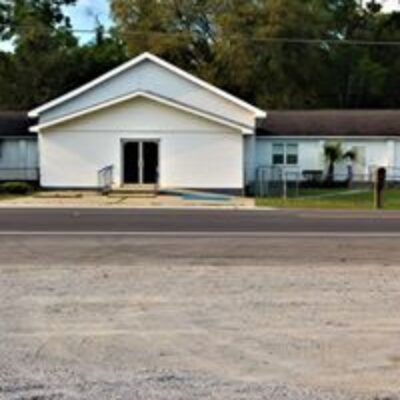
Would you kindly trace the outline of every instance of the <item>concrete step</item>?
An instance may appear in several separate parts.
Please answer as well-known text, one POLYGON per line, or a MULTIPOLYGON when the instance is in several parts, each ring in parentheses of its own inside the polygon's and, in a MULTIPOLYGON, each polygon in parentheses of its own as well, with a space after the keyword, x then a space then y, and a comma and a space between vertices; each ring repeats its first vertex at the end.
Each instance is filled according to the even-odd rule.
POLYGON ((112 189, 108 196, 111 197, 156 197, 158 191, 156 185, 125 185, 120 187, 112 189))
POLYGON ((157 194, 155 193, 120 193, 112 192, 108 194, 107 197, 112 198, 153 198, 157 197, 157 194))

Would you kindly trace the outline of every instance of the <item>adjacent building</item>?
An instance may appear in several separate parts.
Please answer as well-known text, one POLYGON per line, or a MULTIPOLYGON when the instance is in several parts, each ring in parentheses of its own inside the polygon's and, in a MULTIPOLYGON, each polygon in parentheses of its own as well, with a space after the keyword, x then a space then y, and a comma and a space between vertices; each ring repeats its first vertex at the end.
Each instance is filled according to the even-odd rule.
POLYGON ((31 120, 28 116, 27 112, 0 112, 0 181, 38 181, 39 177, 38 146, 36 133, 30 132, 30 126, 34 125, 36 120, 31 120))
MULTIPOLYGON (((302 181, 306 178, 307 172, 316 171, 326 172, 326 161, 324 155, 324 148, 326 144, 332 142, 341 143, 343 154, 352 149, 356 155, 353 165, 354 180, 359 181, 371 180, 373 173, 380 166, 387 167, 389 180, 400 180, 400 110, 308 110, 306 111, 269 111, 266 118, 260 121, 257 130, 256 159, 256 168, 267 166, 279 166, 290 172, 297 173, 302 181)), ((336 166, 336 180, 343 180, 347 179, 347 166, 349 160, 342 159, 336 166)))

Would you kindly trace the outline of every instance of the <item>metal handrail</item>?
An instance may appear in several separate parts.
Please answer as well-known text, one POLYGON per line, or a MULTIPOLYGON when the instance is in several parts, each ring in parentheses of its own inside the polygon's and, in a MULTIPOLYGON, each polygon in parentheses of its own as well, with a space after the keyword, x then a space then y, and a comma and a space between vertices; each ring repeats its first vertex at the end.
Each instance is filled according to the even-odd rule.
POLYGON ((114 166, 110 165, 103 168, 98 171, 98 187, 100 191, 104 194, 105 194, 109 193, 112 189, 113 184, 114 166))

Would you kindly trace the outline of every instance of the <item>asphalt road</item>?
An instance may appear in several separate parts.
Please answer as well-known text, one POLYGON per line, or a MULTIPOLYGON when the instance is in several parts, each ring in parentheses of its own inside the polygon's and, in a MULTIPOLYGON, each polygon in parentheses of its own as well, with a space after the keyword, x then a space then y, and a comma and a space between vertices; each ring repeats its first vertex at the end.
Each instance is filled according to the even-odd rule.
POLYGON ((338 211, 312 211, 308 210, 272 211, 257 210, 253 211, 199 210, 99 209, 34 209, 19 208, 15 209, 0 209, 0 234, 99 234, 174 235, 183 235, 194 234, 207 236, 212 235, 306 235, 384 235, 400 236, 400 212, 338 211))

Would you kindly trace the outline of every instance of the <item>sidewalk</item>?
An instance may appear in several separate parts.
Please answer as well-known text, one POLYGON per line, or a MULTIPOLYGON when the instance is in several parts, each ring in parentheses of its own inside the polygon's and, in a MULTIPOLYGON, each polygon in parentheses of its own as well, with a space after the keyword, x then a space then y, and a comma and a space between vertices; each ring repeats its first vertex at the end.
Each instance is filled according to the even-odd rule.
POLYGON ((94 191, 53 191, 49 192, 39 192, 29 196, 21 196, 9 199, 0 200, 0 207, 23 207, 66 208, 165 208, 169 208, 221 209, 251 209, 255 208, 255 203, 253 198, 233 197, 227 200, 186 200, 179 196, 172 196, 162 195, 154 197, 135 197, 123 195, 110 197, 101 195, 94 191))

